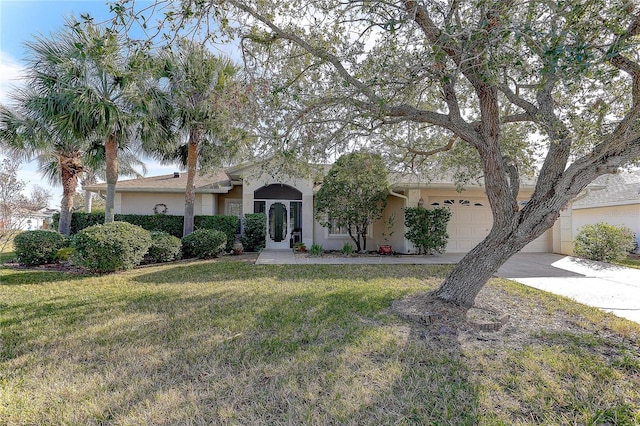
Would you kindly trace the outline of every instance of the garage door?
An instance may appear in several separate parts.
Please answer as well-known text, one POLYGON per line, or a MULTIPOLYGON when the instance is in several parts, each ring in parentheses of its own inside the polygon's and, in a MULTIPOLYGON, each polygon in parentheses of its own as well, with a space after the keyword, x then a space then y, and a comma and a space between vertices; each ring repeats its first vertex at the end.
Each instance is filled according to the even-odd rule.
MULTIPOLYGON (((447 228, 449 239, 445 252, 454 253, 466 253, 483 240, 488 234, 493 223, 492 214, 487 200, 482 198, 438 198, 432 197, 429 202, 431 207, 447 207, 453 212, 447 228)), ((525 252, 549 252, 549 230, 540 237, 528 244, 522 251, 525 252)))

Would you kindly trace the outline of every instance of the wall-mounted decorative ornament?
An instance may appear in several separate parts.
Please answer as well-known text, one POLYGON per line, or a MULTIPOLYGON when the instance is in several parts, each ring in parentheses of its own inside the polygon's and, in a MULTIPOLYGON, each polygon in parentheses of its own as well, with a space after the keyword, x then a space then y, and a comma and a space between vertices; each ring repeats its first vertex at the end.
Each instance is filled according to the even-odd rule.
POLYGON ((160 203, 158 204, 156 204, 153 209, 154 214, 166 214, 168 210, 168 208, 166 204, 160 203))

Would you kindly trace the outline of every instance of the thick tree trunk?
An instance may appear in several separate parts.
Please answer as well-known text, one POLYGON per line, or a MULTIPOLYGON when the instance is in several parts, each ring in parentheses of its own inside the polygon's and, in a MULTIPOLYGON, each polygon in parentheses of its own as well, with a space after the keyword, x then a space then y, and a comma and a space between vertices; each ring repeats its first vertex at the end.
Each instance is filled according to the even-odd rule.
POLYGON ((197 170, 198 148, 201 135, 201 131, 193 129, 190 133, 190 137, 188 146, 187 167, 187 182, 185 192, 185 208, 183 228, 183 237, 193 232, 194 228, 194 216, 195 190, 194 181, 197 170))
POLYGON ((433 294, 440 299, 464 307, 471 307, 481 289, 492 276, 506 261, 532 241, 541 235, 554 224, 559 215, 560 210, 570 201, 571 197, 560 197, 548 204, 529 205, 523 210, 511 215, 511 219, 501 225, 494 225, 488 236, 468 253, 458 263, 442 284, 433 294))
POLYGON ((115 191, 118 178, 118 169, 117 152, 118 146, 115 135, 111 135, 106 138, 105 145, 106 169, 106 177, 107 189, 105 211, 105 223, 113 222, 115 213, 115 191))
POLYGON ((517 246, 503 236, 496 236, 493 231, 488 237, 466 254, 447 277, 440 287, 434 292, 435 296, 443 300, 460 306, 471 307, 474 303, 476 297, 482 288, 497 270, 512 256, 519 250, 517 246))
POLYGON ((61 202, 60 220, 58 226, 58 232, 66 236, 70 235, 74 196, 76 193, 79 178, 83 172, 83 168, 81 160, 75 155, 70 157, 60 157, 59 162, 63 194, 61 202))
POLYGON ((61 204, 60 218, 58 228, 58 232, 66 236, 70 235, 71 222, 73 206, 73 199, 75 194, 78 181, 78 174, 71 173, 63 168, 62 173, 62 178, 63 194, 61 204))

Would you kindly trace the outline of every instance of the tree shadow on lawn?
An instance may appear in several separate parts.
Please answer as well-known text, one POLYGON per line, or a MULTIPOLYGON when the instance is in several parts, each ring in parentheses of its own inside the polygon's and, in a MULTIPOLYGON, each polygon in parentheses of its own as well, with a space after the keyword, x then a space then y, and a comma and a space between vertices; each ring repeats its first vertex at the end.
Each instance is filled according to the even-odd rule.
MULTIPOLYGON (((232 289, 222 289, 203 295, 174 292, 152 292, 133 295, 118 301, 116 310, 105 310, 86 316, 75 332, 65 332, 40 347, 35 346, 27 358, 13 361, 24 363, 19 382, 27 384, 25 393, 18 387, 13 398, 28 408, 24 412, 38 412, 39 421, 82 423, 96 422, 173 424, 180 423, 241 424, 394 424, 398 422, 421 424, 477 424, 478 390, 470 379, 454 334, 422 339, 423 327, 402 321, 388 311, 392 296, 383 292, 372 292, 364 287, 319 291, 308 288, 288 294, 268 291, 240 294, 232 289), (47 381, 33 382, 38 377, 47 377, 47 381), (29 366, 29 358, 37 365, 29 366)), ((14 422, 26 419, 15 413, 14 422)))
POLYGON ((256 265, 248 263, 236 262, 205 261, 171 267, 165 266, 159 271, 138 274, 132 279, 137 282, 148 284, 173 284, 189 282, 224 282, 242 280, 275 279, 279 281, 322 280, 335 280, 348 279, 365 281, 383 278, 388 278, 443 279, 450 272, 454 265, 309 265, 256 265))
POLYGON ((67 281, 76 281, 85 279, 90 275, 82 275, 73 273, 69 273, 57 271, 41 271, 29 269, 0 268, 0 286, 36 285, 67 281))

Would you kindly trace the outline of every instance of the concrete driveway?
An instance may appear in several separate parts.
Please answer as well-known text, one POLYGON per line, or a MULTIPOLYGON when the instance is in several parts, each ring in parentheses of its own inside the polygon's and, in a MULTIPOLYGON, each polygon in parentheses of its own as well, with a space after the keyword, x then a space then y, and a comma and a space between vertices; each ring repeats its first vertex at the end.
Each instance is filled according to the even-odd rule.
POLYGON ((519 254, 513 257, 498 270, 497 275, 501 277, 508 278, 526 285, 556 294, 566 296, 586 305, 593 306, 627 319, 640 323, 640 270, 565 256, 549 254, 519 254))

